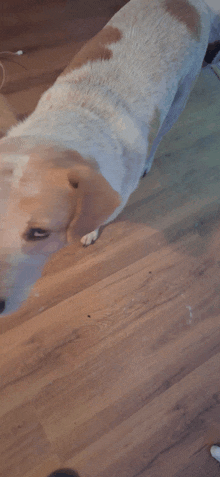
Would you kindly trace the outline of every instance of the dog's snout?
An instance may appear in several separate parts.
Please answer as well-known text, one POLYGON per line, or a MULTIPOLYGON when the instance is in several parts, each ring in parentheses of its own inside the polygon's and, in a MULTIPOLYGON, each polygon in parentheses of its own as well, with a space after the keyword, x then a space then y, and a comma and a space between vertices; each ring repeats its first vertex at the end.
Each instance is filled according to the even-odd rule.
POLYGON ((6 301, 5 300, 0 298, 0 314, 3 313, 4 309, 5 309, 6 301))

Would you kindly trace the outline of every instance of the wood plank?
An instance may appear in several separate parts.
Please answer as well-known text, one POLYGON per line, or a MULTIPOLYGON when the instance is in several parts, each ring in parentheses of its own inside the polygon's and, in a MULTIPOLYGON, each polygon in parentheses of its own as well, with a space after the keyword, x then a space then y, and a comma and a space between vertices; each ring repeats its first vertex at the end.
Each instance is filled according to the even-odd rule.
MULTIPOLYGON (((120 217, 103 230, 98 241, 86 250, 78 242, 62 250, 52 258, 29 298, 20 311, 0 320, 0 358, 1 370, 0 393, 0 426, 1 430, 0 475, 18 477, 46 477, 57 468, 73 468, 83 477, 214 477, 219 475, 219 465, 209 454, 210 445, 220 441, 220 246, 220 113, 220 81, 211 70, 205 69, 201 74, 184 113, 158 149, 152 170, 132 196, 120 217)), ((7 63, 7 83, 3 92, 19 115, 28 114, 34 107, 40 95, 67 63, 71 55, 88 37, 92 36, 123 2, 115 1, 88 3, 50 1, 44 9, 32 0, 25 6, 11 1, 4 3, 4 49, 25 49, 29 53, 19 60, 26 69, 7 63)))

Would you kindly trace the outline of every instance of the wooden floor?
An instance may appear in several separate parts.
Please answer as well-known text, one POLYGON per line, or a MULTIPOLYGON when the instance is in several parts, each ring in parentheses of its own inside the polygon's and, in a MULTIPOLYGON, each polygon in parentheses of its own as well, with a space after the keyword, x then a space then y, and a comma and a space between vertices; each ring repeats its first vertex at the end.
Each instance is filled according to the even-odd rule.
MULTIPOLYGON (((77 243, 61 251, 49 263, 27 302, 19 312, 0 320, 1 329, 0 440, 0 476, 5 477, 46 477, 54 470, 65 467, 74 469, 83 477, 216 477, 220 475, 220 465, 208 454, 212 442, 220 442, 220 149, 220 82, 211 70, 204 69, 182 116, 159 149, 151 172, 142 182, 119 218, 103 230, 98 241, 86 249, 77 243)), ((1 31, 1 50, 24 49, 25 55, 16 59, 17 63, 2 59, 6 70, 6 83, 1 91, 21 118, 32 111, 42 93, 55 79, 84 41, 94 35, 126 1, 120 0, 74 1, 24 2, 3 0, 3 27, 1 31)))

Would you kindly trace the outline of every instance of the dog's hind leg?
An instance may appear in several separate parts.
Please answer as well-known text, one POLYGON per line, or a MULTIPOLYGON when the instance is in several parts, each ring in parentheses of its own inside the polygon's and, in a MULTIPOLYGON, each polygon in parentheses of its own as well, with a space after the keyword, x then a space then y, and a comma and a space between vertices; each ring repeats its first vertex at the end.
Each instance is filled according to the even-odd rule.
POLYGON ((157 149, 164 135, 168 133, 172 127, 176 122, 185 107, 191 91, 197 79, 200 70, 195 74, 189 73, 184 79, 184 80, 180 85, 176 93, 169 111, 160 129, 158 134, 153 143, 151 149, 150 154, 147 158, 144 172, 142 178, 150 171, 155 155, 157 149))

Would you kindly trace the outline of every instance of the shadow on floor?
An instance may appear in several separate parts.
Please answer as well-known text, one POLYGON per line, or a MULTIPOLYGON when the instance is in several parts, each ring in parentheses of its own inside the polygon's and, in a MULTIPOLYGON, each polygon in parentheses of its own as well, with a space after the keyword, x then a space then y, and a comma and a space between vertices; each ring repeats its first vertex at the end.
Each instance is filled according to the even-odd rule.
POLYGON ((75 471, 71 469, 60 469, 56 471, 55 471, 48 476, 49 477, 80 477, 78 473, 75 471))

